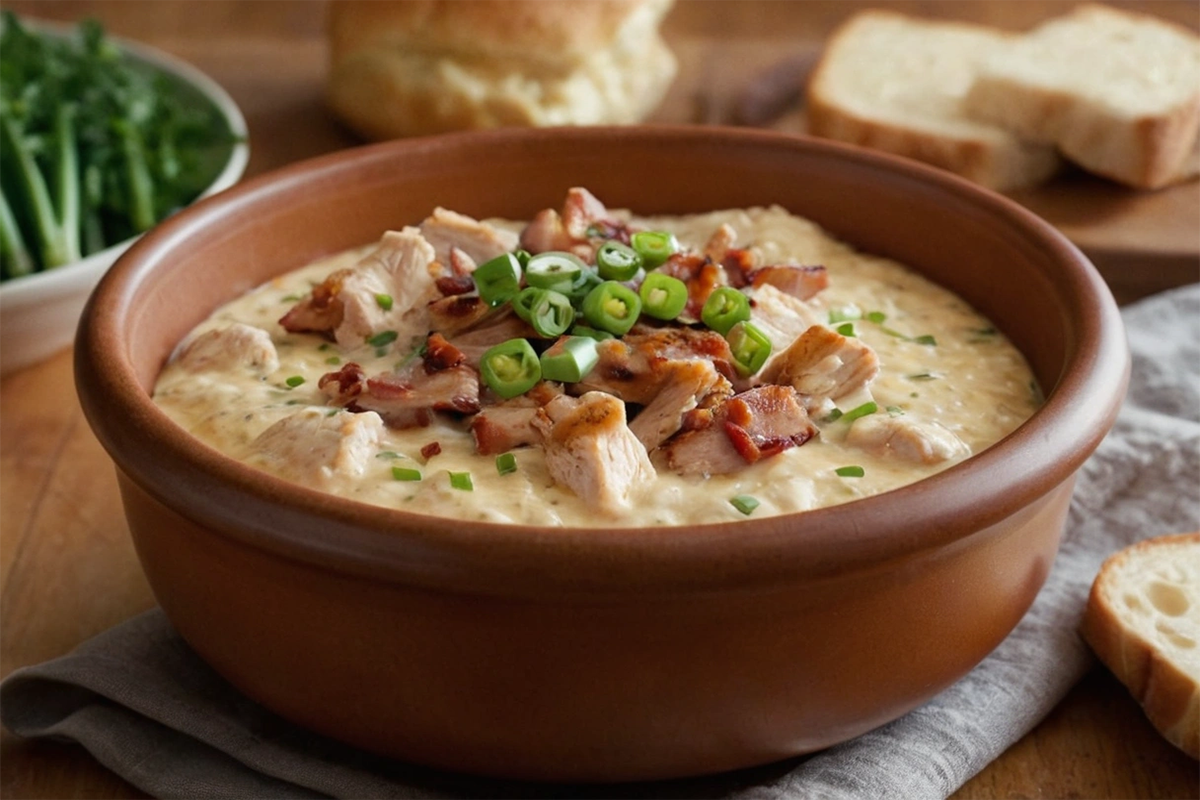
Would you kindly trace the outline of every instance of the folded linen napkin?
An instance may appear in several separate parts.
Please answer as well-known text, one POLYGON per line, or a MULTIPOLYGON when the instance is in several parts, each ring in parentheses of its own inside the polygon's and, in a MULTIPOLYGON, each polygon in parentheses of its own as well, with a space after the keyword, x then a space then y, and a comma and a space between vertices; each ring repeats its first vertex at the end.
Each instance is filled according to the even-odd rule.
POLYGON ((1131 392, 1113 431, 1081 471, 1059 557, 1033 607, 1011 635, 971 673, 920 708, 879 729, 812 756, 718 776, 665 782, 596 786, 564 786, 491 781, 428 770, 372 756, 298 729, 238 694, 190 650, 159 611, 147 612, 93 639, 65 657, 16 671, 0 687, 0 721, 18 735, 77 740, 105 765, 144 791, 161 797, 302 798, 564 797, 904 798, 944 798, 1032 728, 1089 668, 1092 658, 1076 631, 1090 584, 1104 557, 1122 546, 1153 535, 1200 528, 1200 284, 1153 297, 1124 310, 1134 362, 1131 392))

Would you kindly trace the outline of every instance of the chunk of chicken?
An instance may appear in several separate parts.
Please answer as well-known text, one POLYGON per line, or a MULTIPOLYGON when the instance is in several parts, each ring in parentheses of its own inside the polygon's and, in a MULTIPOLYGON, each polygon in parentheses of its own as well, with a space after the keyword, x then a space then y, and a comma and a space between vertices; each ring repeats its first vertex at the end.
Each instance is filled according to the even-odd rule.
POLYGON ((605 391, 627 402, 648 405, 681 375, 693 369, 687 362, 710 361, 718 374, 729 376, 737 375, 727 340, 715 331, 678 327, 645 329, 641 332, 631 333, 622 338, 602 341, 597 346, 599 357, 597 365, 582 381, 574 385, 575 392, 605 391))
POLYGON ((428 329, 427 304, 439 297, 434 265, 435 253, 416 228, 407 227, 400 231, 387 231, 376 248, 351 269, 334 272, 279 321, 287 331, 331 333, 340 346, 350 348, 362 345, 368 337, 385 330, 397 331, 399 340, 406 341, 428 329), (384 297, 390 298, 390 303, 380 301, 384 297))
POLYGON ((765 285, 773 286, 786 294, 801 300, 808 300, 827 287, 829 283, 828 272, 824 266, 779 265, 762 267, 751 271, 748 276, 752 286, 759 287, 765 285))
POLYGON ((522 232, 520 238, 520 246, 533 254, 551 251, 569 251, 588 261, 592 261, 599 242, 605 239, 616 239, 625 243, 629 242, 629 231, 624 223, 612 218, 604 204, 587 190, 580 187, 569 188, 561 213, 553 209, 544 209, 536 214, 522 232))
POLYGON ((671 376, 665 381, 662 389, 634 418, 629 425, 630 429, 648 451, 652 451, 681 429, 686 414, 697 407, 701 401, 714 402, 732 394, 732 388, 728 380, 718 373, 711 362, 699 360, 672 361, 670 368, 671 376))
POLYGON ((667 466, 682 474, 725 474, 738 471, 753 463, 809 441, 817 432, 792 388, 768 384, 733 396, 713 409, 699 409, 689 415, 685 423, 685 431, 663 445, 667 466))
POLYGON ((645 449, 626 425, 625 405, 615 397, 599 392, 590 392, 578 398, 563 396, 556 398, 538 411, 532 424, 542 435, 547 467, 553 480, 577 494, 591 510, 602 513, 613 513, 628 508, 640 488, 649 485, 657 476, 645 449))
POLYGON ((866 388, 879 372, 878 358, 872 348, 857 338, 846 337, 822 325, 813 325, 765 367, 760 376, 764 382, 793 386, 803 398, 804 405, 810 411, 823 405, 826 400, 835 400, 866 388))
POLYGON ((354 414, 338 413, 331 416, 327 409, 306 408, 280 420, 265 430, 251 443, 249 460, 284 478, 304 484, 326 484, 336 478, 356 478, 362 476, 373 461, 384 425, 382 419, 375 413, 354 414))
POLYGON ((515 232, 496 227, 463 214, 443 208, 438 206, 419 226, 420 233, 433 248, 438 261, 452 267, 456 272, 473 270, 475 265, 516 249, 519 237, 515 232), (469 262, 453 254, 454 249, 459 250, 468 257, 469 262))
POLYGON ((476 452, 482 455, 496 455, 519 447, 539 444, 542 436, 532 424, 540 408, 563 393, 560 384, 542 381, 525 394, 503 402, 485 407, 471 418, 470 429, 476 445, 476 452))
POLYGON ((818 325, 823 321, 821 315, 810 305, 804 301, 787 294, 771 284, 765 283, 754 288, 751 293, 752 321, 770 338, 775 354, 783 351, 799 336, 814 325, 818 325))
POLYGON ((845 443, 875 454, 893 456, 913 463, 934 464, 970 455, 970 448, 950 430, 934 422, 919 422, 903 416, 896 417, 878 413, 859 418, 853 422, 846 436, 845 443))
POLYGON ((233 323, 224 327, 211 329, 186 341, 176 355, 174 361, 180 368, 193 373, 212 371, 228 371, 247 368, 264 375, 276 370, 279 365, 276 348, 266 330, 242 323, 233 323))

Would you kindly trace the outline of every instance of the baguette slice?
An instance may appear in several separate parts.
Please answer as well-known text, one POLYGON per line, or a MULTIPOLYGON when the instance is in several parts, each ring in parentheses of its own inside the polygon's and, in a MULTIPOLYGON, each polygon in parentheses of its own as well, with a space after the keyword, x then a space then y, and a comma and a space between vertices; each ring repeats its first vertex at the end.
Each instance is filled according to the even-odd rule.
POLYGON ((1118 552, 1104 562, 1093 584, 1081 627, 1082 635, 1103 662, 1125 684, 1144 709, 1151 722, 1171 742, 1194 758, 1200 758, 1200 532, 1152 538, 1118 552))
POLYGON ((1158 188, 1200 173, 1200 37, 1185 29, 1147 15, 1090 4, 1040 25, 1002 52, 994 53, 981 67, 966 100, 967 113, 980 120, 1002 124, 1023 138, 1057 145, 1064 156, 1092 172, 1138 188, 1158 188))
POLYGON ((967 118, 962 105, 978 66, 991 55, 1008 48, 1015 35, 983 26, 917 19, 885 10, 865 10, 849 18, 831 37, 807 85, 808 132, 812 134, 875 148, 942 167, 983 185, 1002 190, 1038 184, 1054 173, 1060 163, 1052 146, 1027 143, 1000 126, 967 118))

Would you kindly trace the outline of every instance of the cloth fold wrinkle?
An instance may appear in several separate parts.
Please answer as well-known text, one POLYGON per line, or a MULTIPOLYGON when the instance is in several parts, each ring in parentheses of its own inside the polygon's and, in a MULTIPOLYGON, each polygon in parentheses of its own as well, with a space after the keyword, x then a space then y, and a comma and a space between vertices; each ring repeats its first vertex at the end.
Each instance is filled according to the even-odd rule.
POLYGON ((159 609, 142 614, 90 640, 65 657, 16 671, 0 685, 0 721, 17 735, 78 741, 107 767, 150 794, 163 797, 380 798, 517 797, 727 797, 742 800, 884 798, 945 798, 1035 726, 1088 670, 1094 659, 1076 632, 1090 584, 1103 559, 1121 547, 1146 537, 1200 528, 1200 284, 1151 297, 1123 310, 1133 357, 1132 388, 1113 430, 1080 471, 1061 547, 1043 589, 1017 628, 976 668, 930 701, 887 725, 816 754, 721 775, 671 781, 607 785, 567 785, 496 781, 441 772, 378 757, 297 728, 239 694, 187 647, 159 609))

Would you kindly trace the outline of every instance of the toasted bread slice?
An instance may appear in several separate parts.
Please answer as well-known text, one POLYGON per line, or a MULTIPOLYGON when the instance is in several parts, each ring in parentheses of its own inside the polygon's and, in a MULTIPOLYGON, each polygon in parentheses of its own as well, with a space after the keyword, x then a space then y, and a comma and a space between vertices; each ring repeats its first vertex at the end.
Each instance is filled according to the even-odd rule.
POLYGON ((1063 155, 1087 170, 1135 187, 1155 189, 1200 173, 1200 37, 1183 28, 1147 15, 1088 3, 1065 16, 1049 20, 1000 51, 993 52, 980 66, 965 103, 967 113, 977 119, 1001 124, 1025 139, 1057 145, 1063 155))
POLYGON ((1038 184, 1055 172, 1060 163, 1052 146, 1027 143, 1001 126, 968 118, 962 107, 978 66, 988 57, 1007 48, 1016 35, 983 26, 917 19, 885 10, 866 10, 853 15, 832 35, 807 85, 808 130, 815 135, 863 145, 933 164, 994 189, 1007 189, 1038 184))
POLYGON ((1170 741, 1194 758, 1200 758, 1200 532, 1152 538, 1120 551, 1105 561, 1092 587, 1080 632, 1095 652, 1141 704, 1151 722, 1170 741))

